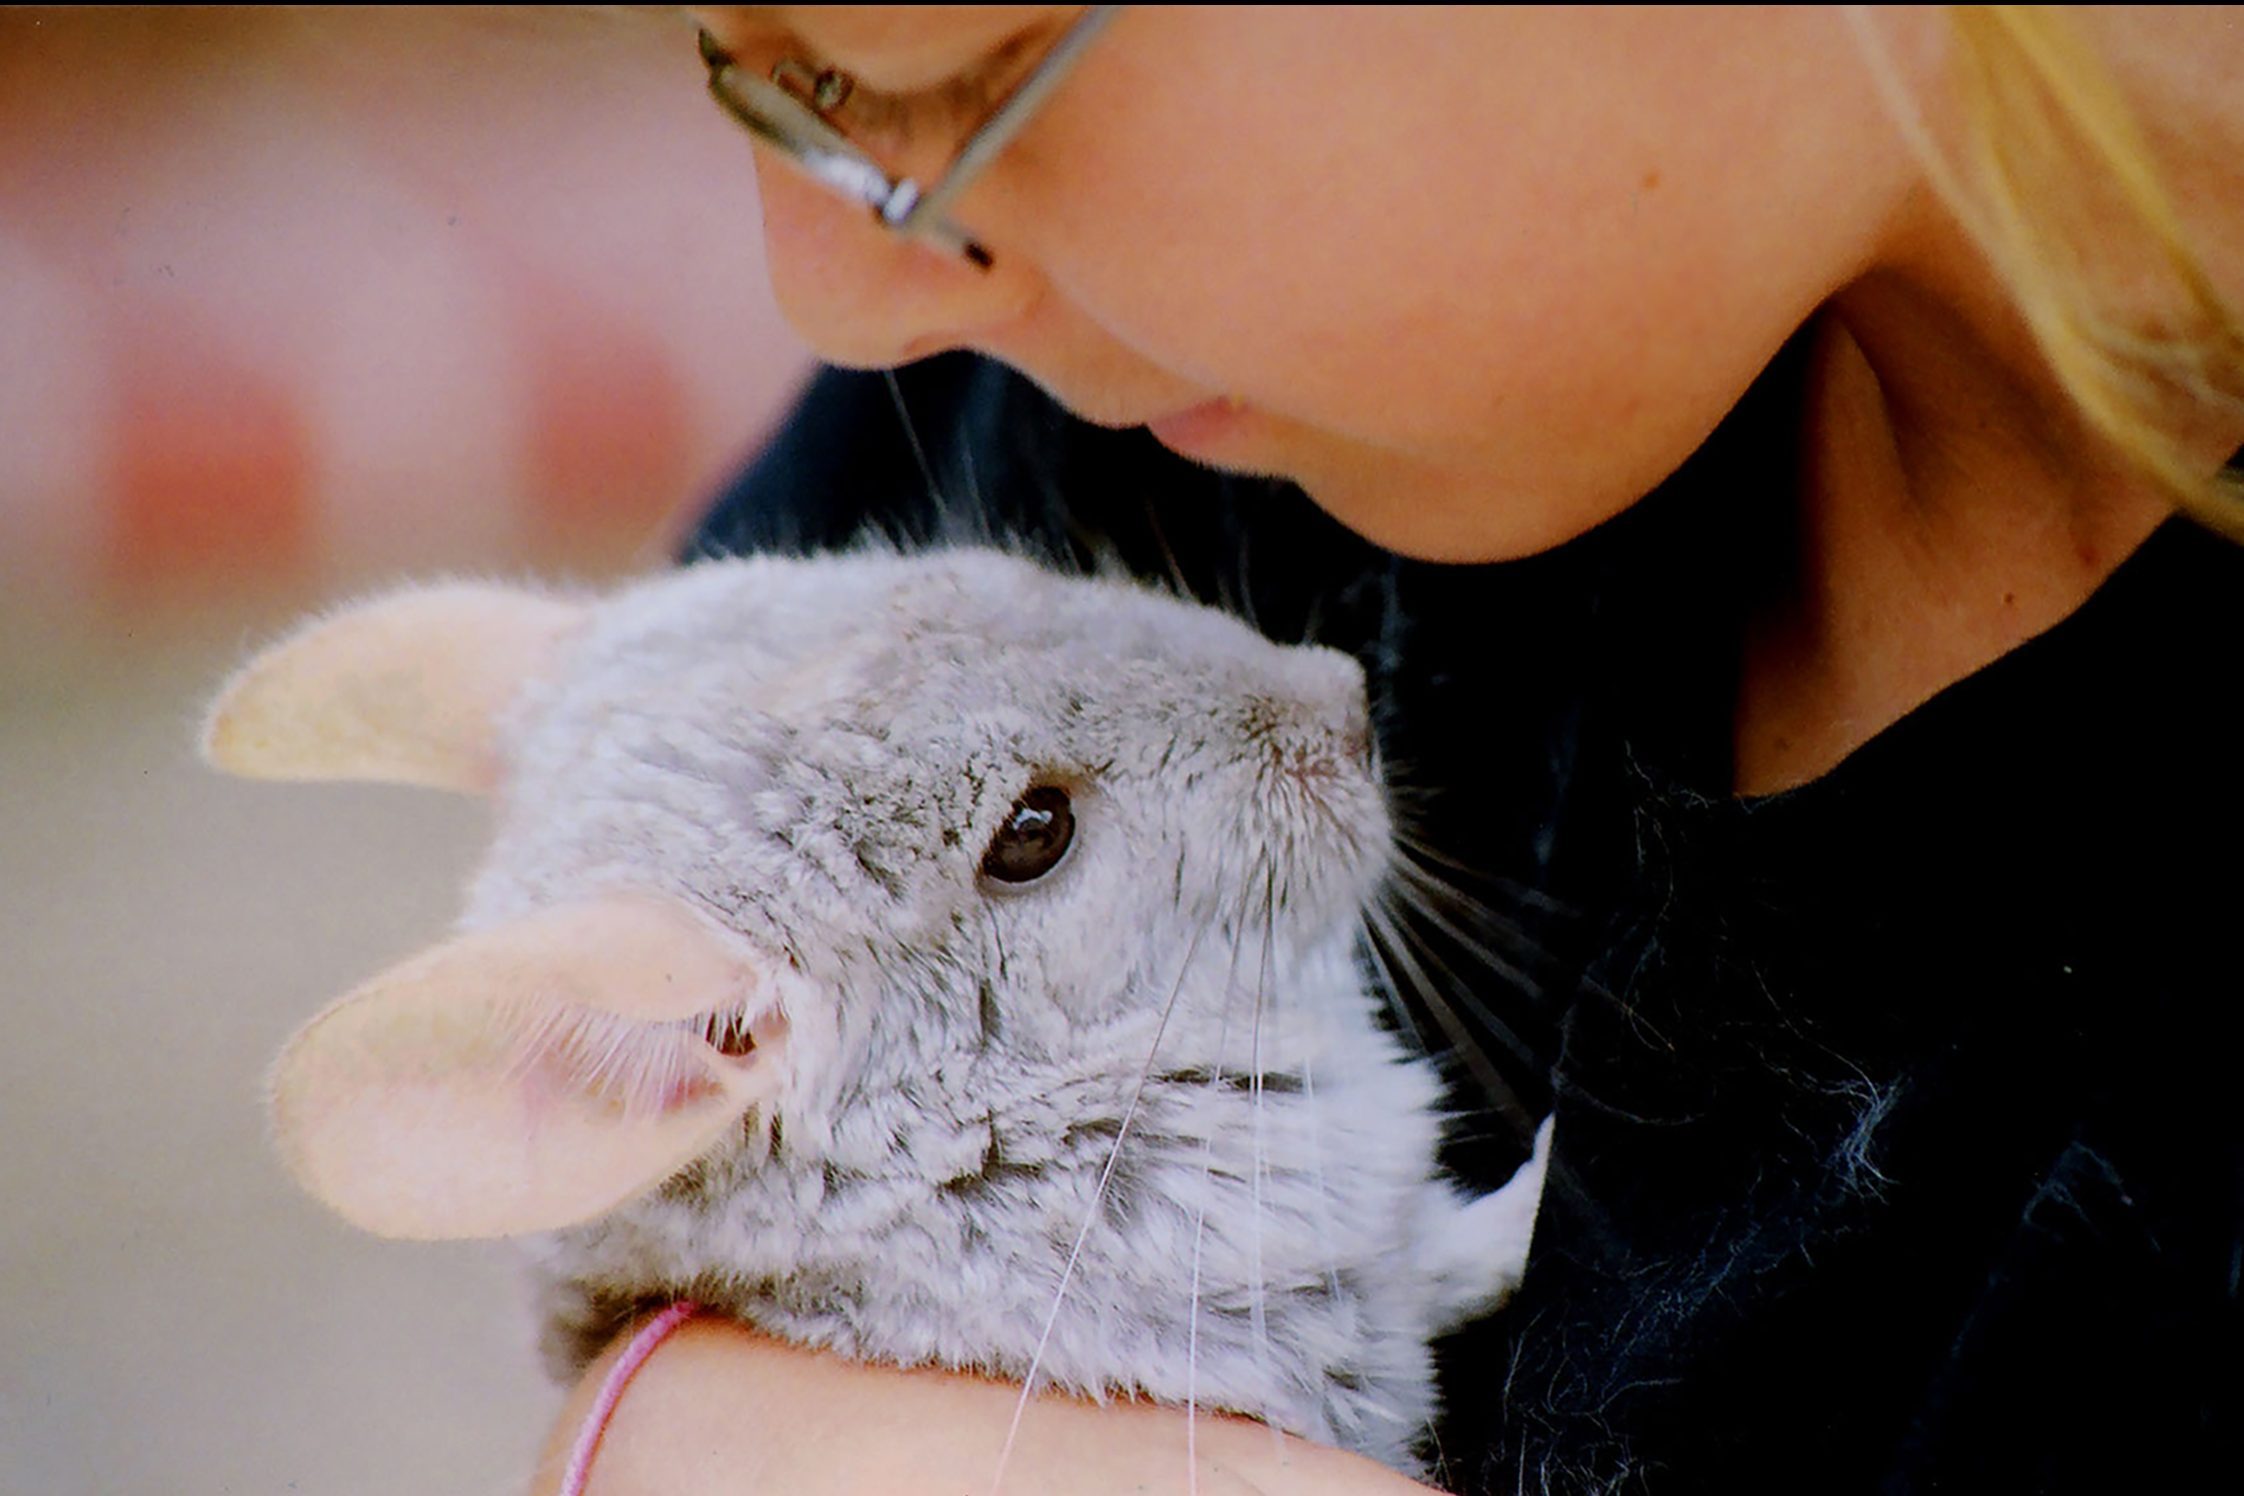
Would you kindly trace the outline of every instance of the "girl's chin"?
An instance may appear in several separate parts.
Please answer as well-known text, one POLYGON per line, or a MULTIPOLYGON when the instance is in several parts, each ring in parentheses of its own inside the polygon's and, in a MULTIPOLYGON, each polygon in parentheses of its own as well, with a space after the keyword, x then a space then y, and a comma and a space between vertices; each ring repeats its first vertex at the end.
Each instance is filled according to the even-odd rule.
POLYGON ((1181 455, 1224 468, 1250 466, 1225 459, 1237 453, 1253 424, 1251 407, 1227 398, 1218 398, 1155 418, 1146 423, 1146 429, 1160 444, 1181 455))

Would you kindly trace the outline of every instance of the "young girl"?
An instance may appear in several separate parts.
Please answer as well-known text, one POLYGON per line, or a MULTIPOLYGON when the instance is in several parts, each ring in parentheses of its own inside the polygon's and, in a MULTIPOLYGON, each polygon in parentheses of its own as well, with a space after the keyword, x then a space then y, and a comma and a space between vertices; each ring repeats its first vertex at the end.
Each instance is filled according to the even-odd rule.
MULTIPOLYGON (((1445 1351, 1442 1479, 1457 1491, 2110 1489, 2236 1466, 2244 1157, 2225 1082, 2240 1030, 2230 946, 2244 837, 2230 642, 2244 621, 2244 514, 2221 469, 2244 440, 2244 97, 2244 26, 2229 12, 1149 9, 840 7, 702 13, 716 93, 754 129, 773 277, 789 316, 834 364, 902 375, 830 374, 710 524, 711 546, 821 546, 860 531, 970 528, 1106 547, 1211 591, 1245 591, 1261 621, 1363 649, 1391 714, 1385 745, 1427 792, 1419 832, 1526 926, 1527 988, 1488 976, 1453 1017, 1461 1102, 1556 1114, 1552 1169, 1520 1298, 1445 1351)), ((598 1443, 591 1492, 976 1491, 990 1484, 1017 1389, 852 1366, 693 1320, 649 1357, 598 1443)), ((1183 1412, 1049 1401, 1023 1420, 1008 1491, 1185 1489, 1183 1412)), ((1416 1488, 1364 1462, 1202 1415, 1197 1489, 1368 1493, 1416 1488)), ((595 1363, 562 1419, 546 1490, 622 1346, 595 1363)), ((1457 1167, 1499 1178, 1517 1155, 1485 1144, 1457 1167)))

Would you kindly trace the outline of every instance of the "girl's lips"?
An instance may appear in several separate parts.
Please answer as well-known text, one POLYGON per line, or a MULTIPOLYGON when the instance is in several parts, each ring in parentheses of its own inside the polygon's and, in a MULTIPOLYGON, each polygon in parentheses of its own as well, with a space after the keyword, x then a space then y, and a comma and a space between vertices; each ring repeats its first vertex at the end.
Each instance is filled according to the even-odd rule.
POLYGON ((1212 448, 1237 429, 1248 412, 1245 405, 1226 396, 1148 420, 1145 428, 1165 447, 1193 456, 1212 448))

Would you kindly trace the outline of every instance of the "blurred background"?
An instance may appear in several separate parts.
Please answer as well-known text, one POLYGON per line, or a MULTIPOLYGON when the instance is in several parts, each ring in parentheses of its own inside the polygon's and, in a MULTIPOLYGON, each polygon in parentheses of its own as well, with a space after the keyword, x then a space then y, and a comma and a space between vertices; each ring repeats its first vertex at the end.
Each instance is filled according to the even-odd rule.
POLYGON ((767 299, 746 140, 705 101, 690 28, 676 14, 604 8, 337 11, 291 9, 0 9, 0 1020, 0 1492, 518 1492, 558 1398, 536 1369, 528 1313, 504 1248, 397 1245, 356 1236, 295 1193, 268 1153, 259 1096, 261 1071, 288 1033, 322 1002, 443 931, 484 830, 473 802, 401 789, 230 784, 199 769, 190 746, 201 706, 229 666, 308 607, 406 575, 450 570, 594 580, 661 564, 711 488, 753 450, 809 367, 767 299))

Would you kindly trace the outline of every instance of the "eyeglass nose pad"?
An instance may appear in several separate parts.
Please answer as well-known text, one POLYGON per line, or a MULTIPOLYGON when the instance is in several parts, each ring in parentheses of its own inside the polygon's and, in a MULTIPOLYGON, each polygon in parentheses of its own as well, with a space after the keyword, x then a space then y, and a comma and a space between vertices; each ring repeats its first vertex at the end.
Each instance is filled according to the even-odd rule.
POLYGON ((813 72, 807 63, 790 58, 775 63, 770 74, 770 80, 822 115, 828 114, 844 105, 854 89, 854 78, 842 70, 830 67, 813 72))

